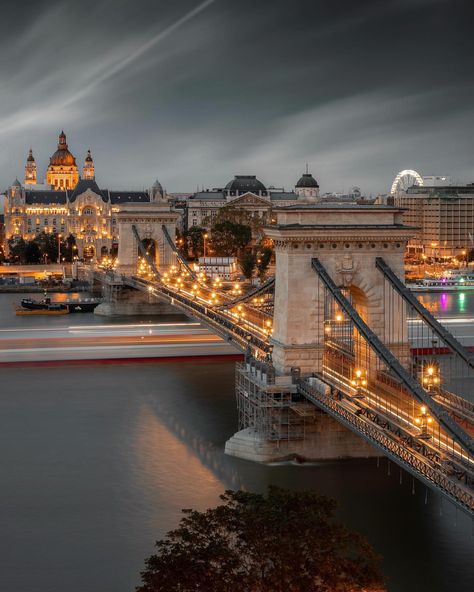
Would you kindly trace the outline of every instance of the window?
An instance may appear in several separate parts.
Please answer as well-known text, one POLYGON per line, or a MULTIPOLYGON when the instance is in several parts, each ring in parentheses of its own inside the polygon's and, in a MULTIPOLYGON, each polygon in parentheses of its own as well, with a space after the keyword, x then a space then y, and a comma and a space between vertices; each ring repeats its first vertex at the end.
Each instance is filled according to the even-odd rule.
POLYGON ((93 213, 93 212, 92 208, 88 207, 87 207, 83 209, 83 215, 92 215, 93 213))

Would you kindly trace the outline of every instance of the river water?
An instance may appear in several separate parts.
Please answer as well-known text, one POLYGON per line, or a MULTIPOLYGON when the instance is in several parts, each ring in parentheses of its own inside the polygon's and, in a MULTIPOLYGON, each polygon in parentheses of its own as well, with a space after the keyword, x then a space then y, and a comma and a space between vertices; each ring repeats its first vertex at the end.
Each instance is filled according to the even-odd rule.
MULTIPOLYGON (((296 489, 310 488, 338 499, 340 519, 364 533, 384 559, 383 567, 391 592, 471 592, 474 588, 474 557, 473 526, 470 520, 423 486, 413 480, 383 458, 377 467, 376 459, 325 463, 299 466, 289 464, 262 466, 223 455, 224 441, 238 428, 233 391, 234 364, 226 361, 173 363, 165 361, 154 364, 128 364, 15 368, 0 368, 0 439, 1 445, 0 530, 0 590, 7 592, 130 592, 138 582, 144 559, 153 551, 153 541, 178 524, 181 508, 204 509, 217 503, 219 494, 226 488, 242 488, 263 493, 270 483, 296 489)), ((474 293, 466 293, 462 306, 458 295, 433 295, 426 300, 436 314, 474 316, 474 293)), ((19 295, 0 295, 0 327, 23 325, 24 318, 13 317, 11 304, 19 295)), ((36 323, 85 324, 124 321, 97 318, 92 315, 76 315, 72 318, 30 319, 36 323)))

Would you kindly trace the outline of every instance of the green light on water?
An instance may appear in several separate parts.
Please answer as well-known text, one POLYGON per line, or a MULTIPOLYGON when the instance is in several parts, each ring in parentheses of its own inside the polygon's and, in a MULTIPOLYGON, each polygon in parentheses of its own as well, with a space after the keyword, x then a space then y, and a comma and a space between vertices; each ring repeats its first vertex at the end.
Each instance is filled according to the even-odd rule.
POLYGON ((465 293, 461 292, 460 294, 459 292, 458 299, 459 311, 461 312, 465 312, 465 293))

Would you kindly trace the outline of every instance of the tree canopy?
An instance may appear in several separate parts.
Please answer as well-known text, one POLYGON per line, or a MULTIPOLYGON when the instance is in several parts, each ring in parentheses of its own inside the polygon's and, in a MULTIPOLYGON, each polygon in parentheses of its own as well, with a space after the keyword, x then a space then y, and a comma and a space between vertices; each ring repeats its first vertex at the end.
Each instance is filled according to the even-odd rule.
POLYGON ((212 229, 211 234, 212 254, 219 256, 234 256, 239 254, 250 242, 252 238, 252 232, 250 226, 243 224, 226 221, 215 223, 212 229))
POLYGON ((10 257, 13 261, 23 264, 46 262, 57 262, 59 255, 59 242, 61 246, 61 258, 68 262, 73 261, 76 242, 75 237, 71 234, 64 240, 56 233, 51 233, 41 232, 32 239, 27 241, 20 237, 12 238, 8 241, 10 257))
POLYGON ((383 590, 383 582, 379 572, 379 559, 364 537, 347 529, 334 521, 335 501, 311 491, 296 492, 270 487, 268 496, 240 491, 227 491, 221 496, 222 504, 206 511, 183 510, 184 515, 178 528, 168 533, 164 539, 156 543, 156 553, 146 560, 146 569, 141 574, 142 582, 136 592, 350 592, 383 590))

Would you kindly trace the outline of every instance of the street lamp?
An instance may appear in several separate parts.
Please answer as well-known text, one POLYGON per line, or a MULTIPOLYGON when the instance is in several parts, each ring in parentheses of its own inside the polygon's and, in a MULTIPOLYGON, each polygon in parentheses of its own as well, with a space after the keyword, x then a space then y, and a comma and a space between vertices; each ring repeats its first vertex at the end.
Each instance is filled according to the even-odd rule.
POLYGON ((351 381, 351 385, 356 391, 352 398, 356 398, 360 399, 366 396, 362 393, 362 389, 367 387, 367 383, 368 384, 366 371, 361 369, 356 369, 354 372, 353 377, 351 381))
POLYGON ((436 363, 430 363, 422 367, 422 384, 425 389, 432 394, 435 394, 439 392, 441 382, 439 365, 436 363))
POLYGON ((427 412, 427 407, 423 405, 420 410, 420 414, 415 418, 415 423, 420 429, 420 433, 418 437, 422 439, 426 440, 431 438, 431 436, 428 432, 428 427, 433 421, 431 416, 427 412))
POLYGON ((58 234, 58 263, 62 262, 61 261, 61 241, 62 235, 60 234, 58 234))

